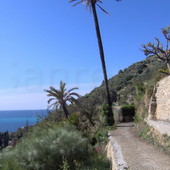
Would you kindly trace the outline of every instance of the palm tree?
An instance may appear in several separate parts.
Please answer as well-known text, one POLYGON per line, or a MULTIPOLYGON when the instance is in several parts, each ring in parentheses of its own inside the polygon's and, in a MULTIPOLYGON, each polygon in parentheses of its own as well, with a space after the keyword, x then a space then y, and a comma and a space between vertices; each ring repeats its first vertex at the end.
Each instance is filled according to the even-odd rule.
MULTIPOLYGON (((97 39, 98 41, 99 50, 100 54, 100 57, 102 65, 103 72, 105 84, 106 90, 107 103, 110 107, 110 111, 107 113, 109 113, 108 116, 108 122, 109 120, 108 124, 110 125, 113 125, 114 121, 112 109, 112 104, 110 96, 108 80, 105 61, 104 54, 104 52, 102 40, 100 32, 100 29, 98 19, 96 8, 96 5, 104 12, 108 14, 98 3, 98 2, 101 3, 103 2, 100 0, 79 0, 77 1, 79 2, 77 2, 72 6, 78 5, 76 4, 82 3, 86 4, 86 7, 88 7, 92 9, 92 11, 94 19, 95 26, 97 39)), ((78 0, 75 0, 71 0, 68 2, 74 2, 78 0)), ((119 1, 121 0, 117 0, 115 1, 119 1)))
POLYGON ((77 103, 77 101, 75 97, 79 97, 81 96, 77 93, 73 92, 73 90, 79 89, 76 87, 72 88, 67 91, 65 85, 66 87, 66 83, 62 83, 64 82, 60 81, 60 86, 59 90, 58 90, 51 86, 50 89, 51 90, 45 90, 47 89, 43 90, 48 93, 47 96, 51 97, 53 97, 48 100, 48 104, 50 104, 53 100, 55 102, 48 106, 50 107, 48 108, 54 107, 52 108, 57 108, 61 107, 63 110, 66 118, 68 119, 69 115, 69 113, 67 109, 67 103, 77 103))

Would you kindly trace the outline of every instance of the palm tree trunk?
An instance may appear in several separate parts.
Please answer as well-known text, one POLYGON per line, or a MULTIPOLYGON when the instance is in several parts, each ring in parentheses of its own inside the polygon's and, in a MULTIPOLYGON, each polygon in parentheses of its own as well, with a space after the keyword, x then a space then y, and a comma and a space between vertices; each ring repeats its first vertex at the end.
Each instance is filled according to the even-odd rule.
POLYGON ((68 118, 69 113, 65 105, 63 103, 62 107, 66 118, 67 120, 68 118))
POLYGON ((92 3, 92 9, 94 20, 96 32, 98 43, 100 55, 100 57, 102 65, 103 72, 105 83, 106 88, 106 92, 107 102, 110 107, 109 116, 108 114, 109 121, 108 123, 109 125, 113 125, 114 121, 112 109, 112 104, 110 96, 109 87, 108 81, 106 68, 104 54, 103 46, 101 37, 99 25, 96 9, 96 3, 92 3))

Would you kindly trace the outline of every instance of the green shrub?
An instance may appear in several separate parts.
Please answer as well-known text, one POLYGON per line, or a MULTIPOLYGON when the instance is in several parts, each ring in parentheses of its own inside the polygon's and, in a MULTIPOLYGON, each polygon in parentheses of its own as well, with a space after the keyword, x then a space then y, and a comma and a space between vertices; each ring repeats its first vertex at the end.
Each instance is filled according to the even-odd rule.
POLYGON ((109 160, 107 159, 105 154, 99 154, 101 155, 97 154, 92 154, 89 158, 82 166, 79 170, 110 170, 111 168, 111 164, 109 160))
POLYGON ((159 69, 160 72, 167 75, 170 75, 170 73, 168 69, 169 68, 163 68, 159 69))
POLYGON ((143 121, 143 118, 141 116, 137 115, 135 115, 134 119, 135 123, 139 123, 143 121))
POLYGON ((78 112, 76 113, 72 113, 69 117, 68 119, 70 124, 74 125, 74 126, 78 127, 79 123, 79 113, 78 112))
POLYGON ((5 151, 5 153, 3 153, 3 157, 1 153, 0 158, 0 169, 3 170, 25 170, 25 168, 20 167, 18 160, 16 158, 15 153, 11 151, 9 152, 5 151))
POLYGON ((104 127, 102 126, 97 129, 96 130, 96 131, 89 133, 89 136, 88 137, 91 145, 95 147, 96 146, 101 146, 105 145, 108 141, 108 132, 115 129, 115 126, 106 126, 104 127))
MULTIPOLYGON (((80 133, 72 126, 68 124, 63 124, 47 129, 40 127, 35 128, 33 133, 28 137, 23 139, 23 141, 16 146, 13 150, 4 150, 1 156, 0 165, 2 170, 6 170, 9 165, 15 165, 15 161, 17 166, 18 170, 22 169, 37 170, 43 170, 47 169, 54 170, 59 169, 63 164, 63 157, 68 163, 70 167, 74 167, 74 160, 78 161, 82 161, 88 154, 87 147, 88 144, 86 139, 82 137, 80 133)), ((10 170, 16 170, 12 169, 8 168, 10 170)))
POLYGON ((109 107, 111 107, 107 104, 103 104, 100 112, 100 119, 101 123, 103 126, 107 126, 108 125, 108 121, 109 107))
POLYGON ((97 132, 95 133, 95 137, 97 141, 97 143, 106 143, 108 140, 108 133, 110 130, 114 130, 116 128, 113 126, 111 127, 109 126, 105 127, 103 127, 99 128, 97 132))
POLYGON ((68 170, 69 169, 69 165, 67 160, 63 157, 63 162, 61 163, 63 163, 60 167, 60 169, 64 170, 68 170))
POLYGON ((150 133, 150 128, 151 127, 147 126, 145 128, 138 132, 140 133, 138 133, 139 137, 140 137, 144 139, 147 139, 150 133))

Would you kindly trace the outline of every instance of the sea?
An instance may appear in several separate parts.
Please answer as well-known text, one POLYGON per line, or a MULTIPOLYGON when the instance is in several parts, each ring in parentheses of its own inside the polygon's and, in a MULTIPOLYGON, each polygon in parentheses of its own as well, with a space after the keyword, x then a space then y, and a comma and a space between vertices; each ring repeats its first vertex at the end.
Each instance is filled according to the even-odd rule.
POLYGON ((27 126, 33 125, 37 122, 40 122, 46 115, 47 117, 48 111, 46 110, 12 110, 8 111, 6 110, 4 111, 0 111, 0 132, 6 132, 6 131, 10 132, 14 132, 19 128, 21 128, 27 125, 29 125, 27 126))

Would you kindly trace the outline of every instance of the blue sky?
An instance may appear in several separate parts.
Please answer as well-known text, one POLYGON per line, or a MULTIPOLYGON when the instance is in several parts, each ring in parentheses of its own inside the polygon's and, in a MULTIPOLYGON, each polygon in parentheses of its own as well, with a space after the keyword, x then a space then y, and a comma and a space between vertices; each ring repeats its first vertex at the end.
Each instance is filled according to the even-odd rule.
MULTIPOLYGON (((102 83, 103 78, 92 14, 87 10, 83 4, 73 7, 69 4, 67 0, 0 0, 0 79, 0 110, 5 110, 38 109, 47 107, 47 100, 46 93, 42 91, 51 85, 57 87, 61 79, 68 84, 68 88, 79 86, 78 92, 83 95, 102 83)), ((98 13, 105 53, 105 56, 108 72, 109 79, 121 69, 124 69, 132 64, 145 58, 144 54, 140 51, 141 45, 150 41, 153 42, 155 36, 163 40, 160 29, 169 26, 170 11, 169 13, 170 0, 123 0, 119 3, 114 0, 103 0, 103 7, 109 12, 109 16, 98 9, 98 13)))

